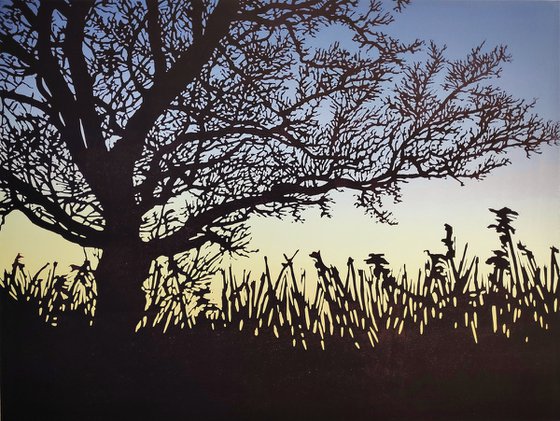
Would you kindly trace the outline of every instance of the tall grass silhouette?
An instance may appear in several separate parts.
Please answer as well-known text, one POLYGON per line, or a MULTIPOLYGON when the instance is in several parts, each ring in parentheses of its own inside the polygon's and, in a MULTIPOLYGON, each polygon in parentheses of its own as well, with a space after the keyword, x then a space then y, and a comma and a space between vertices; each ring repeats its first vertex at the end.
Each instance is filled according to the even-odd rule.
MULTIPOLYGON (((480 258, 468 256, 468 245, 464 246, 459 255, 452 227, 446 224, 442 250, 428 252, 425 266, 414 275, 409 274, 405 267, 395 275, 383 253, 372 253, 359 265, 350 257, 343 271, 327 263, 318 251, 310 254, 316 270, 312 277, 303 272, 297 277, 294 261, 298 253, 285 257, 280 271, 273 275, 266 257, 263 272, 257 277, 245 271, 239 276, 230 268, 219 268, 219 257, 197 251, 154 261, 143 286, 146 297, 145 313, 138 322, 136 331, 147 328, 170 329, 185 329, 239 330, 251 335, 270 335, 302 349, 326 349, 332 341, 346 341, 357 348, 376 347, 400 335, 426 335, 433 326, 443 326, 451 330, 462 330, 476 342, 489 335, 498 335, 527 343, 535 332, 549 329, 559 314, 559 295, 558 285, 560 274, 556 247, 551 247, 549 265, 539 265, 530 249, 514 239, 515 230, 512 224, 518 213, 507 208, 491 210, 497 221, 488 227, 498 234, 499 246, 485 262, 491 269, 488 275, 482 275, 480 258), (219 291, 211 288, 212 276, 220 277, 219 291)), ((59 274, 57 263, 45 265, 33 275, 27 272, 19 254, 10 269, 5 271, 1 284, 14 299, 37 302, 39 314, 49 323, 56 326, 70 313, 79 314, 90 324, 94 323, 96 289, 93 270, 87 258, 80 266, 72 266, 70 274, 59 274)))
POLYGON ((18 254, 9 269, 5 270, 3 276, 0 280, 0 287, 4 288, 13 299, 18 300, 36 302, 38 309, 38 314, 44 318, 46 322, 53 326, 57 326, 61 319, 67 318, 71 315, 80 315, 90 325, 94 325, 95 299, 97 292, 94 272, 87 257, 81 265, 70 265, 70 273, 61 273, 57 262, 47 263, 32 275, 26 268, 21 254, 18 254))

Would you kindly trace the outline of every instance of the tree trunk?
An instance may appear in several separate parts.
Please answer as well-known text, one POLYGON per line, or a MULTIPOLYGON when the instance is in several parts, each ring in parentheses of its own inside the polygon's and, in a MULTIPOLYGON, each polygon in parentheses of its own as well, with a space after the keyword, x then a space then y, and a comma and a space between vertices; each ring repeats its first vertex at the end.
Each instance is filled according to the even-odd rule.
POLYGON ((97 285, 97 299, 94 323, 94 329, 103 331, 112 336, 125 335, 133 333, 137 322, 141 319, 144 309, 145 302, 144 293, 141 288, 143 282, 148 275, 151 259, 143 251, 142 244, 138 241, 125 242, 115 241, 104 249, 95 274, 97 285))

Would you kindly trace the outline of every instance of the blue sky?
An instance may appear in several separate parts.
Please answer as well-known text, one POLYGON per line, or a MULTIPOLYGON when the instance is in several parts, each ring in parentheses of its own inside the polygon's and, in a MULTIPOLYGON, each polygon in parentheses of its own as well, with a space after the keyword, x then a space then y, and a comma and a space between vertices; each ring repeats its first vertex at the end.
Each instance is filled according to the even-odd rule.
POLYGON ((447 44, 449 57, 461 57, 475 45, 485 41, 488 47, 505 43, 514 60, 504 70, 501 85, 515 95, 529 99, 535 97, 539 98, 538 111, 544 117, 552 119, 559 117, 560 74, 559 70, 560 62, 560 2, 555 1, 521 0, 482 1, 438 0, 421 0, 412 3, 398 18, 393 27, 393 31, 403 39, 431 39, 440 44, 447 44))

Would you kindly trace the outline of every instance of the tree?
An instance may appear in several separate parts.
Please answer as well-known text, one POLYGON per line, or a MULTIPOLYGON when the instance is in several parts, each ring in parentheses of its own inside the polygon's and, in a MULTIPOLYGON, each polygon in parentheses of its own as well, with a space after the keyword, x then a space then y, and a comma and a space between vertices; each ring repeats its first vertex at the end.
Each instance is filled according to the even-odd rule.
POLYGON ((462 60, 446 60, 444 47, 417 41, 405 44, 383 32, 408 1, 385 2, 372 0, 369 6, 346 0, 307 0, 299 2, 257 0, 129 1, 32 1, 12 0, 1 7, 0 95, 2 102, 0 157, 0 215, 19 209, 34 223, 79 244, 104 250, 97 272, 98 290, 97 323, 132 329, 143 304, 139 285, 153 258, 214 244, 223 251, 242 252, 247 244, 247 221, 252 215, 299 216, 302 209, 316 205, 328 214, 330 191, 342 189, 356 192, 356 205, 384 222, 391 216, 382 206, 382 196, 399 197, 399 186, 414 178, 480 179, 509 160, 500 154, 509 148, 523 148, 529 153, 558 139, 559 126, 531 114, 532 104, 514 98, 491 83, 509 57, 505 47, 476 47, 462 60), (336 28, 342 39, 326 47, 320 38, 325 28, 336 28))

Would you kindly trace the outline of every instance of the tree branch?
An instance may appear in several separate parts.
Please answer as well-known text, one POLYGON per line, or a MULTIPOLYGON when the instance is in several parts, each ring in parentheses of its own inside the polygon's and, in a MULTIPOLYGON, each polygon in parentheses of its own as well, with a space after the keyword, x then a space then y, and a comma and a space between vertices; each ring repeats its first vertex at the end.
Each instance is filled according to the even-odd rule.
POLYGON ((243 197, 227 201, 190 218, 186 226, 172 234, 166 237, 150 241, 148 247, 153 253, 167 255, 176 253, 186 246, 193 237, 202 232, 204 227, 210 226, 217 220, 225 216, 244 209, 254 209, 260 205, 275 203, 294 203, 299 200, 292 195, 316 196, 325 194, 335 189, 343 188, 361 190, 371 188, 372 182, 368 181, 365 186, 362 182, 341 178, 334 180, 330 180, 319 186, 306 187, 295 183, 284 183, 275 185, 269 190, 258 195, 243 197))
POLYGON ((44 113, 52 118, 54 117, 52 111, 47 103, 43 102, 31 97, 18 93, 14 91, 9 91, 4 89, 0 89, 0 98, 11 100, 15 102, 29 105, 40 110, 44 113))
POLYGON ((67 24, 63 48, 64 54, 68 60, 69 67, 73 86, 76 93, 76 98, 75 103, 77 116, 81 121, 89 155, 93 149, 95 155, 88 160, 97 160, 102 158, 106 150, 104 141, 101 130, 101 120, 95 109, 95 100, 93 92, 93 81, 89 73, 83 51, 84 35, 84 30, 87 16, 95 0, 82 0, 72 4, 67 13, 67 24))
MULTIPOLYGON (((62 127, 60 131, 62 139, 65 143, 76 164, 99 199, 103 202, 109 189, 104 168, 108 162, 100 155, 102 150, 99 146, 99 140, 95 148, 88 150, 82 132, 85 128, 80 113, 80 107, 76 102, 73 95, 62 74, 56 59, 51 52, 51 26, 52 14, 55 9, 55 3, 41 3, 37 17, 37 27, 38 37, 37 46, 40 65, 39 74, 47 85, 52 96, 51 101, 53 113, 63 115, 62 127)), ((90 93, 86 92, 91 83, 84 74, 88 70, 83 68, 84 64, 82 59, 73 59, 75 72, 86 80, 81 80, 80 93, 91 101, 90 93)), ((69 25, 75 25, 79 28, 82 24, 79 17, 70 18, 69 25)), ((79 48, 79 53, 73 52, 71 56, 82 52, 82 46, 81 42, 75 48, 79 48)), ((86 14, 85 8, 79 13, 86 14)), ((100 133, 96 133, 92 136, 100 136, 100 133)), ((78 39, 84 36, 77 34, 78 39)), ((86 136, 91 132, 87 129, 86 136)), ((75 41, 69 40, 70 45, 75 41)), ((89 108, 93 105, 88 103, 89 108)))
MULTIPOLYGON (((62 235, 61 231, 65 230, 65 235, 71 237, 73 241, 81 244, 85 243, 98 246, 102 244, 104 233, 91 228, 77 222, 69 215, 56 203, 50 200, 31 186, 16 177, 9 171, 0 167, 0 180, 4 180, 12 191, 11 200, 16 200, 19 204, 18 209, 24 210, 28 217, 29 213, 33 213, 25 204, 17 199, 17 194, 21 194, 27 198, 33 203, 45 209, 55 220, 59 222, 58 226, 52 226, 57 228, 56 232, 62 235)), ((36 214, 36 218, 41 219, 36 214)))
POLYGON ((188 84, 192 82, 199 75, 201 70, 210 58, 220 41, 226 33, 237 11, 238 5, 237 0, 221 0, 208 20, 203 36, 194 40, 187 50, 166 73, 154 81, 153 85, 146 93, 142 104, 128 122, 125 129, 127 134, 123 140, 117 143, 112 153, 116 155, 115 159, 118 164, 132 168, 136 160, 140 157, 146 136, 153 126, 157 119, 165 110, 172 100, 182 92, 188 84))
POLYGON ((147 8, 147 30, 154 62, 154 78, 157 80, 162 78, 166 71, 166 59, 163 51, 161 26, 159 20, 159 11, 158 0, 146 0, 147 8))

